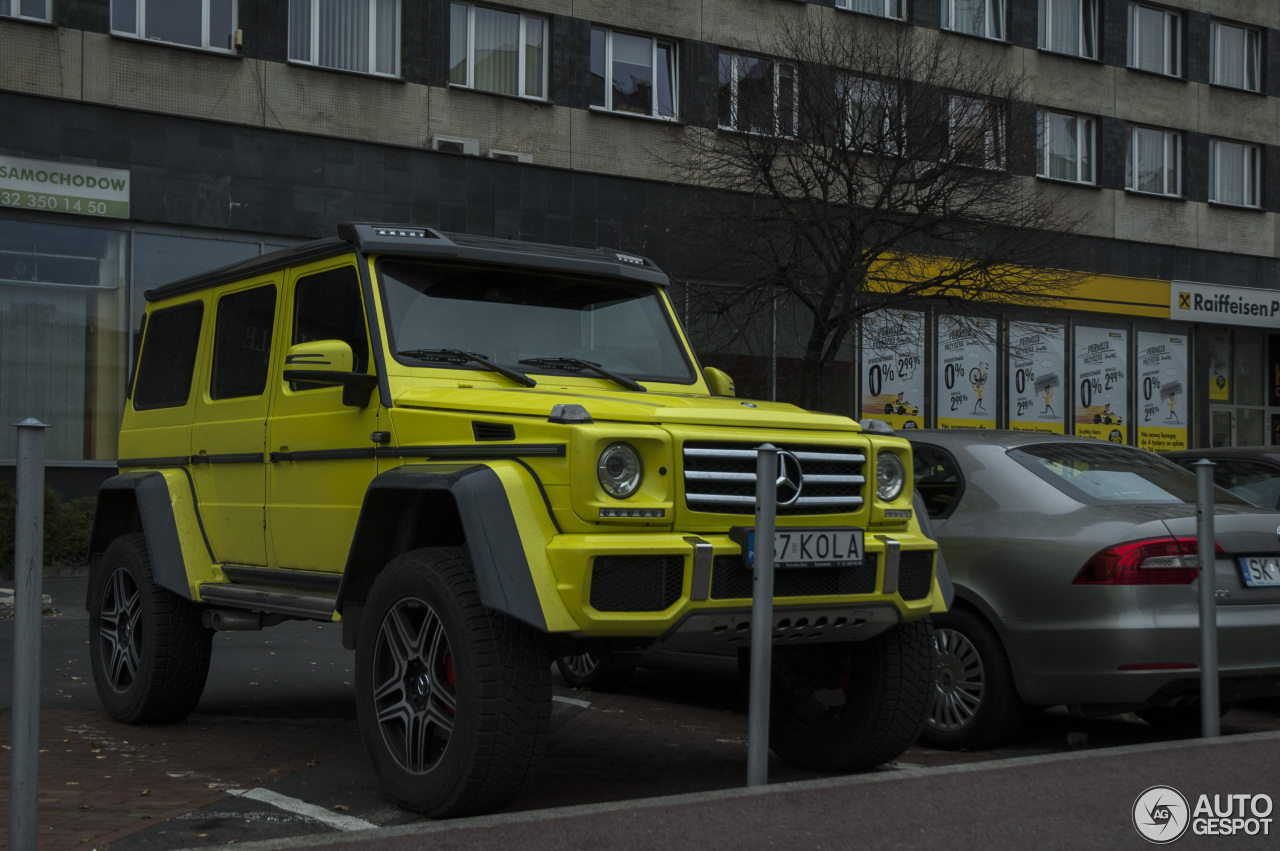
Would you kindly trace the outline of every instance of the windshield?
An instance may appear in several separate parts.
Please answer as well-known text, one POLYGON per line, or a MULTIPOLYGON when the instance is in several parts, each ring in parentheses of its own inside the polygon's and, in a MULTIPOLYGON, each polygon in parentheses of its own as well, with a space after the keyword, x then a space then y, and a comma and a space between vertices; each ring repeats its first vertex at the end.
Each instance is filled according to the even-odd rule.
MULTIPOLYGON (((1041 443, 1010 450, 1009 455, 1069 496, 1081 502, 1092 504, 1123 503, 1195 503, 1197 499, 1195 474, 1143 450, 1122 447, 1104 443, 1089 445, 1070 443, 1041 443)), ((1214 501, 1219 504, 1245 505, 1244 501, 1221 489, 1214 489, 1214 501)))
MULTIPOLYGON (((694 382, 694 372, 656 288, 605 280, 472 267, 455 267, 401 260, 382 260, 378 265, 392 351, 455 349, 480 355, 491 361, 529 373, 598 375, 584 367, 566 362, 529 363, 537 359, 577 359, 635 379, 686 384, 694 382)), ((419 365, 423 362, 407 355, 397 357, 402 363, 419 365)), ((476 368, 463 362, 456 368, 476 368)))

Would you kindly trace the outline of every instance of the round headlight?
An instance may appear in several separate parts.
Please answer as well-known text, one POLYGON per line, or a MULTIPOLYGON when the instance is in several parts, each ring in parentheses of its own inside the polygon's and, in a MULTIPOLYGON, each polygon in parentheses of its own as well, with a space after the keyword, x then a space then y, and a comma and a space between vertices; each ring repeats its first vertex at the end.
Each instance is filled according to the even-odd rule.
POLYGON ((892 501, 901 493, 905 482, 905 472, 903 464, 897 455, 890 452, 882 452, 877 455, 876 472, 876 486, 877 496, 883 501, 892 501))
POLYGON ((601 454, 597 466, 598 477, 601 485, 608 494, 616 498, 624 499, 635 493, 640 484, 642 476, 642 464, 638 453, 633 447, 625 443, 610 444, 601 454))

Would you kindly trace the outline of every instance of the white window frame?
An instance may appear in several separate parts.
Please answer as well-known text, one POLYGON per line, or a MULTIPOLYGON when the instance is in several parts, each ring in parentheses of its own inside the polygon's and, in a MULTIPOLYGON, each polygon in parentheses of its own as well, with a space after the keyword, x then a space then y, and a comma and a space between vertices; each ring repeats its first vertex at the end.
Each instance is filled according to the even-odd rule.
POLYGON ((898 20, 905 20, 906 0, 836 0, 836 8, 844 10, 898 20))
POLYGON ((1209 151, 1209 202, 1241 207, 1256 208, 1260 207, 1261 189, 1260 177, 1261 151, 1260 146, 1251 143, 1235 142, 1227 140, 1211 139, 1209 151), (1234 188, 1240 192, 1242 201, 1224 200, 1220 163, 1223 156, 1233 154, 1241 158, 1242 185, 1234 188))
POLYGON ((1039 48, 1059 54, 1089 59, 1098 59, 1098 0, 1039 0, 1039 48), (1075 8, 1075 16, 1079 30, 1079 36, 1074 50, 1064 51, 1054 47, 1054 10, 1063 4, 1075 8))
POLYGON ((1138 125, 1127 125, 1125 129, 1126 137, 1126 168, 1125 187, 1127 191, 1171 197, 1181 197, 1182 165, 1182 143, 1181 134, 1177 132, 1138 125), (1159 191, 1138 188, 1138 176, 1139 133, 1159 133, 1163 134, 1161 171, 1163 189, 1159 191), (1171 168, 1173 173, 1172 181, 1170 177, 1171 168))
POLYGON ((22 4, 22 0, 11 0, 10 11, 6 13, 0 14, 0 18, 10 18, 20 20, 43 22, 50 22, 51 8, 53 0, 43 0, 44 8, 43 16, 35 16, 27 14, 23 14, 21 10, 22 4))
POLYGON ((843 90, 838 91, 839 99, 846 106, 842 130, 842 143, 849 148, 890 156, 898 156, 903 153, 898 132, 904 122, 903 107, 899 97, 899 89, 896 83, 851 75, 842 75, 836 82, 843 90), (865 103, 872 98, 858 97, 859 92, 871 93, 874 89, 876 101, 887 105, 883 120, 883 124, 879 129, 880 137, 890 143, 882 150, 875 150, 859 143, 856 136, 855 104, 865 103))
POLYGON ((1180 12, 1130 1, 1127 11, 1128 22, 1127 53, 1126 59, 1127 67, 1175 77, 1181 77, 1181 38, 1182 16, 1180 12), (1162 47, 1159 68, 1145 67, 1143 63, 1150 64, 1142 54, 1140 33, 1141 11, 1160 13, 1162 20, 1162 47))
MULTIPOLYGON (((310 10, 310 28, 307 60, 292 55, 293 36, 295 23, 292 13, 289 17, 289 63, 382 77, 399 78, 401 68, 402 22, 402 0, 395 2, 394 44, 393 51, 394 69, 391 73, 376 70, 378 64, 377 45, 377 0, 367 0, 369 19, 369 43, 368 48, 369 66, 364 69, 351 69, 322 64, 315 59, 320 53, 320 21, 319 8, 320 0, 309 0, 310 10)), ((292 12, 292 0, 290 0, 290 12, 292 12)))
POLYGON ((519 19, 519 43, 517 97, 545 102, 548 98, 550 35, 550 21, 544 16, 493 7, 482 4, 450 2, 449 7, 452 27, 453 6, 463 6, 467 7, 467 38, 466 83, 450 83, 450 85, 481 91, 489 91, 475 88, 474 76, 475 68, 475 15, 477 8, 517 15, 519 19), (527 94, 526 52, 527 48, 527 23, 532 19, 542 23, 543 44, 540 85, 541 95, 527 94))
MULTIPOLYGON (((115 3, 111 3, 111 35, 132 38, 192 49, 232 54, 236 52, 233 45, 219 46, 210 43, 211 4, 218 0, 201 0, 201 44, 197 45, 171 41, 146 34, 146 13, 148 3, 163 4, 167 0, 128 0, 135 8, 136 32, 117 28, 114 11, 115 3)), ((231 30, 233 38, 238 26, 238 0, 225 0, 231 5, 231 30)))
POLYGON ((1212 84, 1226 86, 1252 92, 1260 92, 1261 64, 1261 35, 1258 29, 1215 20, 1211 22, 1210 45, 1210 80, 1212 84), (1220 39, 1226 29, 1242 33, 1244 48, 1242 58, 1241 77, 1243 85, 1237 86, 1223 81, 1219 73, 1219 61, 1220 39), (1250 85, 1250 66, 1252 62, 1252 85, 1250 85))
MULTIPOLYGON (((735 68, 739 59, 765 59, 773 63, 772 84, 772 104, 773 126, 771 135, 790 138, 794 137, 798 123, 798 73, 793 65, 774 58, 736 52, 729 50, 720 50, 716 68, 718 76, 723 56, 730 57, 731 68, 735 68), (781 99, 784 74, 784 69, 789 70, 789 78, 791 89, 791 132, 784 134, 781 124, 781 99)), ((717 115, 719 129, 732 132, 755 132, 738 128, 739 118, 739 76, 736 71, 730 74, 730 121, 728 125, 721 123, 717 115)), ((721 85, 717 76, 717 88, 721 85)))
POLYGON ((614 114, 667 121, 679 121, 679 61, 678 46, 675 40, 661 38, 647 34, 601 27, 591 27, 592 31, 604 34, 604 105, 590 105, 590 110, 610 112, 614 114), (671 67, 672 115, 663 115, 659 110, 659 89, 657 85, 653 86, 649 115, 644 115, 614 108, 612 95, 614 35, 624 35, 650 40, 651 46, 649 67, 656 83, 658 64, 658 45, 666 45, 672 58, 671 67))
POLYGON ((1096 183, 1097 164, 1096 121, 1088 116, 1048 109, 1040 109, 1037 116, 1037 137, 1038 155, 1037 176, 1051 180, 1091 185, 1096 183), (1055 118, 1068 118, 1076 122, 1076 152, 1073 160, 1077 175, 1073 178, 1065 178, 1052 175, 1050 166, 1051 154, 1049 143, 1050 122, 1055 118), (1085 176, 1082 164, 1087 157, 1089 166, 1089 173, 1085 176))
POLYGON ((1006 135, 1004 115, 995 104, 981 98, 962 95, 951 95, 948 107, 949 119, 948 156, 956 165, 994 170, 1004 169, 1005 161, 1005 139, 1006 135), (983 135, 984 158, 982 163, 962 163, 956 158, 958 150, 954 142, 959 130, 971 126, 960 121, 967 114, 976 114, 979 109, 985 117, 983 135))
POLYGON ((959 27, 957 16, 958 5, 972 0, 942 0, 942 28, 955 32, 972 35, 989 39, 1002 41, 1006 40, 1005 16, 1006 12, 1006 0, 978 0, 984 9, 982 32, 975 32, 959 27))

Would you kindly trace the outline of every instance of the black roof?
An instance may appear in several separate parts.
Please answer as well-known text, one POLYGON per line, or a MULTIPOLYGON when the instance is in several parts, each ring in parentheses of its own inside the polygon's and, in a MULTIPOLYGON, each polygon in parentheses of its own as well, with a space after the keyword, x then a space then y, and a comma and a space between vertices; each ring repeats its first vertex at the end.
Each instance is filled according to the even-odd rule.
POLYGON ((192 276, 146 291, 147 301, 154 301, 278 270, 290 266, 346 253, 354 249, 366 255, 385 254, 418 258, 448 260, 487 266, 509 266, 555 272, 609 277, 665 286, 670 280, 651 260, 641 256, 606 248, 586 249, 523 241, 440 232, 433 229, 409 225, 362 223, 343 223, 338 226, 338 236, 314 241, 192 276))

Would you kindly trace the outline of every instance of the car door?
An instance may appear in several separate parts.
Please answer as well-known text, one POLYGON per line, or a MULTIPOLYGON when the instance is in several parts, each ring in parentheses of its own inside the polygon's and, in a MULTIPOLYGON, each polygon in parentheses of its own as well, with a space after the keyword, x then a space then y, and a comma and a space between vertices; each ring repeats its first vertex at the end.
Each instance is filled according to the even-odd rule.
POLYGON ((269 375, 272 365, 281 279, 277 276, 260 278, 220 294, 215 300, 213 337, 209 371, 197 398, 191 441, 192 476, 206 532, 218 562, 261 566, 267 564, 264 508, 267 488, 266 449, 269 375))
MULTIPOLYGON (((372 433, 378 430, 379 408, 376 394, 362 407, 343 404, 343 387, 285 382, 282 368, 274 373, 272 410, 268 425, 269 490, 267 525, 273 565, 284 568, 342 572, 365 492, 376 471, 372 433)), ((352 257, 326 260, 291 270, 286 285, 285 347, 317 340, 341 340, 351 347, 355 372, 371 370, 369 337, 358 273, 352 257)))

